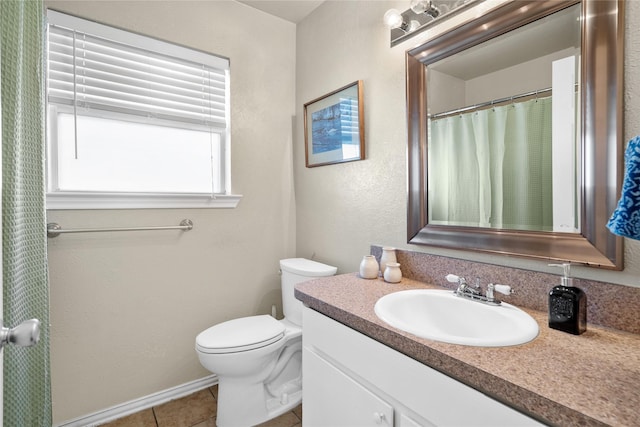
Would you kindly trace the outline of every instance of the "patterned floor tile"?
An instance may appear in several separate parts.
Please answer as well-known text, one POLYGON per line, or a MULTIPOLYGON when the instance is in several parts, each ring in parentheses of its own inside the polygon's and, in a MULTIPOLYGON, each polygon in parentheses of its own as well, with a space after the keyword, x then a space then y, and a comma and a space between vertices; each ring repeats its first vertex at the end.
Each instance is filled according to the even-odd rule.
MULTIPOLYGON (((174 400, 162 405, 136 413, 104 425, 101 427, 216 427, 215 418, 217 411, 217 385, 216 385, 179 399, 174 400)), ((259 425, 259 427, 302 427, 302 404, 292 410, 274 419, 259 425)))
POLYGON ((302 419, 302 403, 295 408, 294 407, 293 412, 301 421, 302 419))
POLYGON ((197 424, 191 427, 216 427, 216 422, 215 418, 211 418, 207 420, 197 424))
POLYGON ((103 427, 157 427, 156 420, 152 409, 148 409, 143 411, 135 413, 129 416, 121 418, 112 422, 103 425, 103 427))
POLYGON ((216 402, 210 390, 205 389, 180 399, 175 400, 153 408, 157 421, 158 427, 191 427, 215 417, 217 410, 216 402))

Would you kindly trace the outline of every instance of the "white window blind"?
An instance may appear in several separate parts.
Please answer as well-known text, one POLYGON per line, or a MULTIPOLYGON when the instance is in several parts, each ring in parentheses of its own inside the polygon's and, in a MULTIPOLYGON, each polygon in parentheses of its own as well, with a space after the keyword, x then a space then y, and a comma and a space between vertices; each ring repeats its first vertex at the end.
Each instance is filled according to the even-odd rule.
POLYGON ((163 53, 180 47, 157 41, 151 41, 159 51, 134 46, 136 39, 144 38, 148 45, 151 39, 127 32, 117 38, 114 29, 93 23, 93 34, 74 28, 73 17, 55 13, 49 14, 49 102, 54 104, 69 105, 79 108, 138 116, 147 121, 152 120, 196 128, 226 128, 227 82, 228 61, 184 48, 182 49, 198 59, 200 63, 163 53))
MULTIPOLYGON (((48 108, 49 138, 48 208, 50 200, 74 198, 73 207, 82 207, 81 197, 92 200, 92 207, 160 207, 146 201, 130 204, 135 197, 170 195, 186 201, 185 196, 205 194, 212 200, 226 196, 240 198, 230 195, 228 165, 229 63, 227 59, 53 11, 48 11, 48 108), (94 200, 108 200, 110 194, 125 202, 115 206, 95 206, 94 200)), ((177 207, 172 201, 167 207, 177 207)))

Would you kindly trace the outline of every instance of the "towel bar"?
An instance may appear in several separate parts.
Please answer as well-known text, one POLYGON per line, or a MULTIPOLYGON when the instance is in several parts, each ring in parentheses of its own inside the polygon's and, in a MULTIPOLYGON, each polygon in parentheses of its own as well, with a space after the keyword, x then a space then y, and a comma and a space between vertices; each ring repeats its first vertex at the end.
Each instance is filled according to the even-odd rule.
POLYGON ((129 231, 141 231, 164 230, 179 230, 188 231, 193 228, 193 222, 188 219, 183 219, 178 226, 160 226, 138 227, 114 228, 94 228, 64 229, 57 223, 47 223, 47 236, 50 238, 54 238, 64 233, 102 232, 129 231))

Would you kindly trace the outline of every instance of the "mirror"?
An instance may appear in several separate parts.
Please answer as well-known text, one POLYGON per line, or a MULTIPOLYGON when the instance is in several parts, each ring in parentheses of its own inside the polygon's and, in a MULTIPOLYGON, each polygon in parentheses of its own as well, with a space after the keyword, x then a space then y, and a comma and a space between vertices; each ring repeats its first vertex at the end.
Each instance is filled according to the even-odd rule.
POLYGON ((623 1, 534 0, 509 2, 407 52, 407 84, 409 161, 408 239, 410 243, 571 262, 612 269, 622 269, 622 239, 608 232, 605 225, 617 202, 622 178, 622 127, 623 1))
POLYGON ((495 38, 427 65, 428 147, 428 220, 430 224, 516 230, 580 232, 577 183, 580 175, 579 148, 576 127, 578 121, 580 80, 578 70, 581 42, 580 5, 576 4, 495 38))

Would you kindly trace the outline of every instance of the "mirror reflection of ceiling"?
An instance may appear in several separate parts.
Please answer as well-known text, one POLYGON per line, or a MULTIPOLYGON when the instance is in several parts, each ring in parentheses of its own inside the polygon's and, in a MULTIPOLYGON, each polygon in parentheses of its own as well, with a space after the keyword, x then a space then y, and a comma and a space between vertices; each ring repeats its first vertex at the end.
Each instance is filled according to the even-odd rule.
POLYGON ((267 13, 281 18, 296 24, 300 22, 321 4, 324 3, 324 0, 291 0, 287 1, 257 0, 238 0, 239 2, 267 13))
POLYGON ((474 49, 469 49, 439 61, 428 67, 463 80, 467 80, 493 72, 571 47, 580 49, 580 8, 569 8, 511 32, 508 37, 500 37, 486 42, 474 49))

